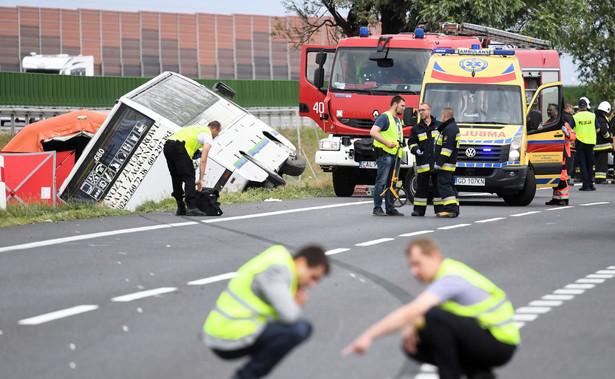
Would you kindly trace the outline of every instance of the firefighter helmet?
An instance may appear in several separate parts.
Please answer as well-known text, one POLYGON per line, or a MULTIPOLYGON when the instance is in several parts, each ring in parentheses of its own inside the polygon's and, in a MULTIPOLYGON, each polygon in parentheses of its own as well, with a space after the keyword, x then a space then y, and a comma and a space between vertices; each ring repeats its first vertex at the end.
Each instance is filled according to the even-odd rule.
POLYGON ((604 101, 600 103, 597 109, 609 114, 611 110, 611 106, 609 102, 608 101, 604 101))

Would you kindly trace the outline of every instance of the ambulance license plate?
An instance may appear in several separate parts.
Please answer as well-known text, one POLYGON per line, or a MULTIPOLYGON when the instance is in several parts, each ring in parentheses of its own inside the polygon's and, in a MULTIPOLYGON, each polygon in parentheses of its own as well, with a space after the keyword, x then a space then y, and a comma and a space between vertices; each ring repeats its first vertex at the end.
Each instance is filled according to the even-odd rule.
POLYGON ((485 186, 485 178, 462 177, 455 177, 455 185, 468 186, 485 186))
POLYGON ((359 168, 370 168, 376 169, 377 167, 377 165, 375 161, 360 161, 359 164, 359 168))

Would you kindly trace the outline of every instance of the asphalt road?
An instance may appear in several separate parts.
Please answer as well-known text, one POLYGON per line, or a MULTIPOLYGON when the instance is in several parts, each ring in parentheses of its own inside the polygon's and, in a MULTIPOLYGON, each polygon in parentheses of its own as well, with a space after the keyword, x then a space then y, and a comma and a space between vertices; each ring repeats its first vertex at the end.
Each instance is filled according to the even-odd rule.
POLYGON ((415 378, 430 378, 426 368, 409 362, 402 355, 397 333, 378 340, 365 356, 340 357, 340 350, 368 325, 418 294, 424 288, 410 274, 402 252, 415 234, 436 238, 446 256, 463 261, 488 277, 506 291, 522 324, 522 344, 511 363, 497 371, 500 378, 611 378, 615 369, 615 331, 612 312, 615 301, 615 256, 612 245, 615 185, 603 185, 595 192, 580 192, 572 186, 570 207, 553 208, 543 205, 550 197, 550 190, 539 190, 533 203, 526 207, 509 207, 496 197, 463 197, 459 219, 437 219, 430 208, 425 218, 410 218, 411 206, 401 208, 407 217, 372 217, 370 198, 326 198, 227 205, 223 217, 189 218, 160 213, 0 228, 0 378, 228 378, 241 362, 224 362, 213 356, 197 338, 207 313, 226 284, 228 274, 272 244, 282 243, 292 249, 314 241, 329 251, 333 264, 331 275, 310 291, 305 313, 315 326, 313 337, 293 353, 269 377, 281 379, 344 378, 415 378))

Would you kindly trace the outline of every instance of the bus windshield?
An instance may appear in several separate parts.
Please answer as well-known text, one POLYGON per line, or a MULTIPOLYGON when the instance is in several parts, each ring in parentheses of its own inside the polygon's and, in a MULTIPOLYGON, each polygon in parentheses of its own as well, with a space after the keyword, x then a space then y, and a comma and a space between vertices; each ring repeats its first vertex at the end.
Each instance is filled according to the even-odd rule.
POLYGON ((375 52, 375 48, 339 48, 335 56, 330 83, 330 89, 334 92, 364 92, 372 94, 382 92, 396 94, 402 93, 419 94, 425 69, 431 54, 431 50, 421 49, 400 49, 390 48, 386 60, 382 61, 373 61, 369 59, 370 54, 375 52))
POLYGON ((519 125, 523 124, 522 92, 519 86, 504 85, 467 84, 453 83, 434 83, 426 85, 423 101, 430 104, 432 109, 432 115, 439 118, 443 108, 448 107, 453 108, 456 123, 481 124, 512 124, 519 125))

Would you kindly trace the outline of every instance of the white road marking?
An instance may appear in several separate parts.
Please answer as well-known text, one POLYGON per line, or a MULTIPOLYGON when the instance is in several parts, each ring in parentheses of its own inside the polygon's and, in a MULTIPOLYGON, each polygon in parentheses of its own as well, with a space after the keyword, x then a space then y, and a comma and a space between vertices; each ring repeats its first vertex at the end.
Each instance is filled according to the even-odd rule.
POLYGON ((419 373, 413 378, 416 379, 438 379, 439 377, 440 376, 436 373, 419 373))
POLYGON ((574 297, 574 295, 546 295, 542 297, 542 299, 547 300, 572 300, 574 297))
POLYGON ((567 285, 563 288, 570 289, 590 289, 596 286, 593 284, 570 284, 568 285, 567 285))
POLYGON ((516 314, 513 316, 513 320, 516 321, 527 322, 535 320, 538 316, 538 314, 516 314))
POLYGON ((156 289, 148 290, 134 293, 120 296, 112 298, 111 301, 116 302, 128 302, 144 298, 163 294, 173 292, 178 290, 174 287, 162 287, 156 289))
POLYGON ((576 295, 582 294, 586 291, 583 289, 559 289, 555 291, 552 293, 556 294, 569 295, 567 294, 576 295))
POLYGON ((615 275, 603 274, 589 274, 591 275, 587 275, 586 278, 602 278, 607 279, 615 277, 615 275))
POLYGON ((515 323, 516 323, 517 328, 521 329, 525 324, 525 322, 516 321, 515 323))
POLYGON ((539 211, 532 211, 528 212, 522 213, 510 215, 512 217, 518 217, 530 215, 535 214, 542 213, 539 211))
POLYGON ((575 282, 578 283, 594 283, 598 284, 602 283, 607 279, 579 279, 575 282))
POLYGON ((19 322, 20 325, 37 325, 48 322, 67 317, 91 311, 98 309, 98 305, 81 305, 73 307, 56 311, 41 315, 21 320, 19 322))
POLYGON ((609 274, 607 275, 615 274, 615 270, 608 269, 610 270, 602 270, 596 271, 596 274, 609 274))
POLYGON ((201 222, 206 224, 248 219, 266 217, 286 214, 303 212, 315 210, 343 207, 348 206, 370 204, 374 202, 371 199, 370 201, 366 201, 347 203, 336 204, 302 208, 295 209, 291 209, 279 211, 268 212, 257 214, 238 216, 224 218, 201 220, 201 222))
POLYGON ((551 307, 535 307, 525 306, 527 307, 522 307, 515 310, 515 313, 522 314, 541 314, 549 312, 551 309, 551 307))
POLYGON ((487 219, 475 221, 475 223, 485 223, 497 221, 506 219, 503 217, 498 217, 496 218, 487 219))
MULTIPOLYGON (((200 223, 195 221, 184 222, 159 225, 154 225, 127 229, 113 230, 104 232, 92 233, 82 235, 58 238, 28 243, 16 245, 0 247, 0 253, 11 251, 28 249, 48 246, 71 242, 118 235, 133 233, 143 232, 174 227, 180 227, 194 225, 200 223)), ((199 222, 207 224, 255 218, 264 217, 315 210, 368 204, 374 201, 365 201, 337 204, 287 210, 274 212, 269 212, 242 216, 230 217, 207 220, 202 220, 199 222)))
POLYGON ((553 211, 567 209, 574 208, 574 206, 563 206, 559 207, 559 206, 557 207, 544 209, 547 211, 553 211))
POLYGON ((610 266, 606 269, 611 270, 615 270, 615 266, 610 266))
POLYGON ((423 231, 412 232, 398 235, 400 236, 398 237, 410 237, 419 235, 426 234, 434 232, 434 230, 421 230, 423 231))
POLYGON ((469 226, 472 224, 455 224, 457 225, 453 225, 437 228, 440 230, 447 230, 459 228, 469 226))
POLYGON ((230 279, 239 275, 238 273, 234 272, 230 272, 223 274, 219 275, 201 279, 188 282, 187 284, 190 285, 203 285, 212 283, 225 280, 230 279))
POLYGON ((382 243, 387 242, 394 240, 394 238, 382 238, 376 240, 368 241, 356 244, 355 245, 355 246, 362 247, 370 246, 382 243))
POLYGON ((579 206, 587 206, 600 205, 609 204, 609 202, 594 202, 596 203, 591 203, 579 204, 579 206))
POLYGON ((552 307, 559 306, 563 304, 563 301, 555 300, 536 300, 529 303, 528 306, 533 307, 552 307))
POLYGON ((345 252, 351 250, 348 248, 340 248, 331 250, 325 252, 326 255, 333 255, 345 252))

